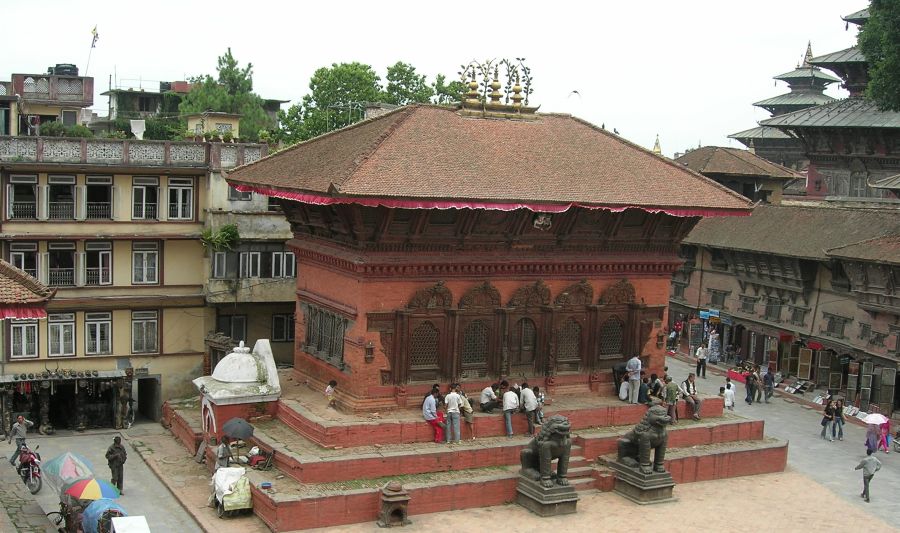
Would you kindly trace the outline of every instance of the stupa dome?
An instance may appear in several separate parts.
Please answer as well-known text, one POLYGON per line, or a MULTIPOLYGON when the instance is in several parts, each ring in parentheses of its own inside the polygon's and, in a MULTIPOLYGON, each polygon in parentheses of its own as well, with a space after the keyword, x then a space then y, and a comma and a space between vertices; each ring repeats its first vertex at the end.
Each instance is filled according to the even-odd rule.
POLYGON ((211 377, 219 382, 230 383, 255 383, 260 382, 260 372, 258 358, 251 354, 250 348, 245 347, 242 340, 239 346, 217 363, 211 377))

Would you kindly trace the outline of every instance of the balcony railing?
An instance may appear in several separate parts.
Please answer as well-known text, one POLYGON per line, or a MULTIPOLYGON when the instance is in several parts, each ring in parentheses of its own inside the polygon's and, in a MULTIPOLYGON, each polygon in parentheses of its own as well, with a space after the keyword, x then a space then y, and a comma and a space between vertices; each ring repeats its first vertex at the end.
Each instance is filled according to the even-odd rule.
POLYGON ((74 211, 75 206, 74 202, 49 202, 48 208, 48 218, 55 220, 70 220, 74 219, 74 211))
POLYGON ((110 268, 86 268, 86 275, 85 284, 89 286, 96 286, 108 284, 111 282, 110 273, 110 268))
POLYGON ((86 202, 86 219, 92 220, 97 219, 112 219, 111 203, 107 202, 86 202))
POLYGON ((74 280, 75 268, 49 268, 48 279, 48 284, 51 286, 70 286, 74 285, 74 280))
POLYGON ((22 202, 14 201, 12 204, 12 211, 9 215, 9 219, 36 219, 37 215, 36 202, 22 202))
POLYGON ((52 137, 0 136, 0 162, 19 163, 60 163, 77 164, 128 165, 146 167, 187 167, 217 170, 253 162, 267 155, 268 146, 264 144, 234 143, 214 143, 187 141, 172 141, 56 138, 52 137))
POLYGON ((157 219, 158 208, 157 204, 141 204, 137 203, 133 205, 133 218, 152 220, 157 219))

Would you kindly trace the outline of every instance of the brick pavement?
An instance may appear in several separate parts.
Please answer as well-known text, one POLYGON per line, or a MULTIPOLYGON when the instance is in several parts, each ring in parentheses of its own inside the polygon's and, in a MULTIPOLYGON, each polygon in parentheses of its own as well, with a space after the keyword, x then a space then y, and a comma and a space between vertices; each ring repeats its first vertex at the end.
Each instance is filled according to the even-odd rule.
POLYGON ((34 496, 30 493, 17 475, 14 468, 9 466, 5 458, 0 460, 0 511, 0 531, 5 532, 32 533, 40 533, 55 532, 56 530, 50 523, 34 496))

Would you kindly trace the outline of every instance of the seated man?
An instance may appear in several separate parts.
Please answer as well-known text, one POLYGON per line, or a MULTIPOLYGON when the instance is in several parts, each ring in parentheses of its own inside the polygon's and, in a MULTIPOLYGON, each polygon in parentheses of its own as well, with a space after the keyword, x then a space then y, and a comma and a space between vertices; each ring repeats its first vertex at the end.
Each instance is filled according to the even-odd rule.
POLYGON ((486 413, 490 413, 500 405, 497 395, 497 391, 499 390, 499 383, 494 383, 489 386, 484 388, 481 393, 480 400, 480 407, 482 412, 486 413))
POLYGON ((700 412, 702 401, 698 395, 696 389, 694 373, 690 373, 685 381, 681 384, 680 389, 681 393, 685 400, 692 408, 693 413, 692 417, 696 420, 700 420, 700 412))

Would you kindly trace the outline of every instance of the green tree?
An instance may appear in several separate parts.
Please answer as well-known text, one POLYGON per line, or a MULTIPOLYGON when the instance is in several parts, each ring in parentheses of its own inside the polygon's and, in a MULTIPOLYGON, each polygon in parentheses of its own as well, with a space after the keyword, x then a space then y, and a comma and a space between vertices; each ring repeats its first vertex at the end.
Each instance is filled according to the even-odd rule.
POLYGON ((252 92, 252 64, 248 63, 246 67, 241 68, 228 47, 226 54, 218 58, 217 68, 218 78, 207 75, 192 78, 193 88, 183 99, 179 105, 179 112, 183 114, 200 113, 207 111, 241 114, 240 124, 241 137, 257 141, 259 131, 275 128, 274 122, 264 109, 262 98, 252 92))
POLYGON ((446 84, 446 77, 442 74, 438 74, 433 85, 434 99, 434 103, 439 104, 447 104, 461 101, 467 88, 461 81, 452 81, 446 84))
POLYGON ((434 94, 434 89, 426 83, 426 76, 417 74, 414 66, 399 61, 387 69, 387 84, 383 97, 384 102, 397 105, 405 105, 413 103, 428 103, 434 94))
POLYGON ((309 83, 310 94, 305 95, 300 103, 292 106, 286 111, 279 112, 280 131, 279 140, 288 144, 296 143, 353 123, 364 118, 364 103, 381 101, 382 93, 379 77, 370 65, 355 62, 336 64, 316 70, 309 83))
POLYGON ((868 63, 869 71, 869 80, 867 88, 867 96, 876 102, 881 109, 900 112, 900 0, 872 0, 869 9, 869 18, 859 33, 858 44, 868 63))

